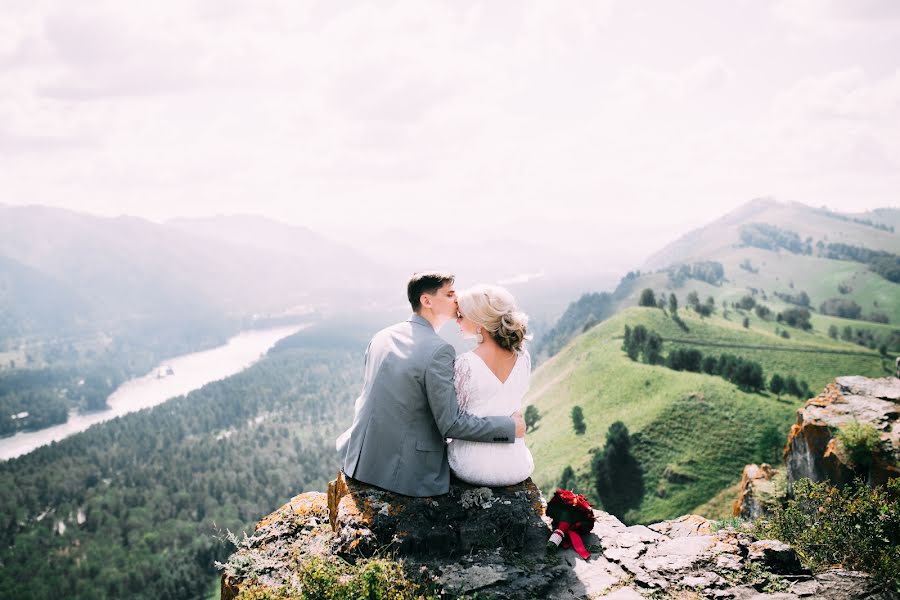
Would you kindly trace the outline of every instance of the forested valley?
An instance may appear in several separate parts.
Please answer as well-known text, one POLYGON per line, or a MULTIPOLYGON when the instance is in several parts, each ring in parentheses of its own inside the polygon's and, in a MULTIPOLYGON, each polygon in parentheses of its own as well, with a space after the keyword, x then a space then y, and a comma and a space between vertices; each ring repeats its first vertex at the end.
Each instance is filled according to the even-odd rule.
POLYGON ((302 490, 323 489, 339 468, 333 441, 340 428, 350 423, 353 398, 361 382, 364 342, 353 336, 338 337, 314 328, 281 341, 263 360, 244 372, 158 406, 124 416, 0 465, 0 598, 199 598, 208 596, 216 582, 215 560, 224 560, 231 550, 225 532, 249 531, 259 519, 302 490))
POLYGON ((243 327, 237 319, 186 314, 173 317, 148 319, 110 327, 96 326, 92 330, 62 331, 56 336, 35 337, 25 351, 15 352, 3 347, 10 344, 10 339, 0 339, 0 356, 5 350, 20 357, 0 364, 0 435, 7 435, 22 430, 35 430, 66 422, 70 410, 89 411, 106 409, 108 396, 127 379, 147 373, 164 358, 219 346, 243 327))

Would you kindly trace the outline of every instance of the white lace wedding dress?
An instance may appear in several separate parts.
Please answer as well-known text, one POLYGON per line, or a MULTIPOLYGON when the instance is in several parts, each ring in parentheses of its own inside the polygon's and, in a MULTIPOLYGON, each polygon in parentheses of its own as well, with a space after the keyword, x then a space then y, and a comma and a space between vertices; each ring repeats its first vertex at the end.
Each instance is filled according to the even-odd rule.
MULTIPOLYGON (((517 354, 516 363, 505 381, 501 382, 475 352, 467 352, 458 356, 455 363, 455 384, 458 400, 462 409, 476 417, 510 415, 521 408, 522 399, 529 388, 531 361, 529 354, 523 350, 517 354)), ((467 483, 492 487, 512 485, 521 482, 530 476, 534 468, 532 457, 522 438, 516 438, 515 443, 495 443, 477 442, 455 439, 448 443, 448 462, 455 476, 467 483)))

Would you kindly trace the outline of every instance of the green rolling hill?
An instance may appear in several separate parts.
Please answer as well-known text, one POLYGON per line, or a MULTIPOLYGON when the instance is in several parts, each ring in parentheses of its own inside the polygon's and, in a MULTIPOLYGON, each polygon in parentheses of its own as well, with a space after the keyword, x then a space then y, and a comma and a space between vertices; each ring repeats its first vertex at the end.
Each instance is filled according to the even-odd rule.
POLYGON ((672 370, 664 366, 631 361, 621 348, 625 325, 641 325, 662 335, 664 353, 675 346, 697 348, 705 355, 733 354, 761 363, 768 380, 774 372, 804 380, 817 392, 838 374, 884 375, 886 362, 877 352, 815 332, 797 332, 789 340, 776 335, 771 324, 752 317, 749 329, 741 324, 750 311, 730 310, 727 318, 720 314, 703 319, 688 308, 678 311, 687 331, 661 309, 630 307, 578 336, 535 372, 527 402, 536 406, 543 417, 526 439, 536 462, 535 481, 544 490, 554 489, 564 468, 570 464, 577 474, 579 490, 597 500, 591 473, 592 450, 603 447, 608 426, 622 420, 635 438, 634 454, 643 467, 645 492, 640 506, 626 516, 633 522, 651 522, 691 512, 739 479, 745 463, 776 459, 802 398, 747 392, 718 376, 672 370), (583 408, 587 428, 583 436, 574 433, 570 412, 577 404, 583 408))
POLYGON ((696 511, 718 519, 726 513, 745 463, 777 460, 798 407, 806 398, 746 391, 720 377, 631 361, 622 348, 625 327, 641 325, 663 337, 663 355, 674 348, 694 348, 709 357, 730 354, 762 365, 767 383, 774 373, 804 381, 815 394, 838 375, 883 376, 893 370, 893 354, 900 353, 900 272, 891 270, 900 263, 899 209, 883 209, 851 216, 799 204, 760 199, 748 203, 704 227, 691 232, 652 255, 642 270, 627 274, 613 293, 587 294, 574 303, 535 348, 541 366, 535 371, 527 403, 537 406, 543 418, 526 439, 536 460, 535 480, 544 491, 554 489, 567 465, 576 472, 576 488, 598 501, 591 464, 594 452, 604 447, 609 425, 622 420, 633 437, 633 453, 644 470, 644 492, 640 503, 623 516, 631 522, 650 522, 696 511), (681 326, 663 309, 637 307, 642 291, 648 288, 659 298, 677 297, 681 326), (822 303, 834 299, 859 310, 854 319, 821 313, 822 303), (808 310, 811 328, 789 327, 778 314, 797 308, 808 310), (587 427, 583 436, 575 433, 570 412, 575 405, 582 407, 587 427), (769 314, 739 308, 741 301, 768 307, 769 314), (697 312, 710 303, 713 314, 703 317, 697 312), (695 294, 700 303, 689 309, 687 299, 695 294))
MULTIPOLYGON (((841 214, 800 204, 761 199, 749 202, 726 215, 681 237, 652 255, 640 270, 628 274, 613 292, 587 294, 572 303, 552 329, 538 334, 534 351, 538 363, 550 357, 583 329, 637 303, 642 290, 650 287, 657 296, 675 294, 682 307, 693 291, 704 301, 711 296, 718 307, 729 306, 749 294, 772 310, 774 316, 793 305, 787 299, 805 294, 815 329, 825 333, 832 324, 842 330, 849 326, 853 331, 852 339, 875 348, 885 343, 891 352, 900 352, 900 209, 884 208, 861 214, 841 214), (883 253, 893 270, 876 271, 871 264, 846 257, 847 248, 883 253), (858 307, 859 315, 853 320, 819 313, 826 301, 837 301, 858 307), (711 265, 718 271, 714 277, 707 277, 711 265), (697 277, 698 264, 705 273, 697 277)), ((779 325, 775 321, 769 328, 773 330, 779 325)))
POLYGON ((695 289, 703 299, 709 295, 720 301, 734 301, 751 290, 759 290, 763 298, 780 307, 776 294, 798 295, 802 290, 809 296, 811 309, 818 309, 827 299, 838 298, 858 303, 864 316, 877 312, 887 315, 891 323, 900 324, 900 285, 871 270, 867 263, 829 258, 829 244, 839 244, 900 255, 900 235, 894 226, 900 214, 899 209, 882 209, 859 215, 845 215, 796 203, 785 204, 769 200, 755 200, 704 227, 695 230, 657 252, 646 261, 643 275, 632 283, 627 293, 620 294, 620 306, 634 305, 641 290, 647 286, 659 291, 676 292, 679 296, 695 289), (796 252, 784 247, 765 248, 748 244, 744 235, 758 225, 769 226, 796 237, 804 245, 808 243, 810 253, 796 252), (716 261, 723 266, 724 280, 715 286, 693 279, 675 281, 667 274, 670 268, 702 261, 716 261))

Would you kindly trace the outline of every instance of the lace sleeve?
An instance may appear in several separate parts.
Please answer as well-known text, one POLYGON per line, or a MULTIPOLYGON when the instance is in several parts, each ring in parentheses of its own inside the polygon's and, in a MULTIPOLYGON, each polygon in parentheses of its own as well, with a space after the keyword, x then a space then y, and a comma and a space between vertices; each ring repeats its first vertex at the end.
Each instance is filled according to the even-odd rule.
POLYGON ((472 395, 471 366, 462 355, 456 358, 454 366, 454 382, 458 403, 462 410, 466 411, 472 395))

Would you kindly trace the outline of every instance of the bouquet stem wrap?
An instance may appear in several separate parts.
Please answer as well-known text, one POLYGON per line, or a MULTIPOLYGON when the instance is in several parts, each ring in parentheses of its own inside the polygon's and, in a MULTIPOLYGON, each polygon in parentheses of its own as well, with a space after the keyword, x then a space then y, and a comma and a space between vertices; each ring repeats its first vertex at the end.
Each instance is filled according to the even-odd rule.
POLYGON ((560 544, 562 548, 573 548, 576 553, 587 561, 590 557, 590 554, 585 547, 582 539, 578 532, 571 528, 570 524, 566 522, 561 522, 553 532, 554 536, 558 533, 562 539, 560 544))
POLYGON ((558 547, 567 548, 573 548, 577 554, 587 561, 590 557, 590 553, 586 550, 581 535, 589 533, 593 529, 594 519, 593 509, 582 494, 577 495, 569 490, 557 490, 552 499, 548 502, 546 513, 552 520, 554 530, 548 542, 548 550, 554 550, 558 547))

